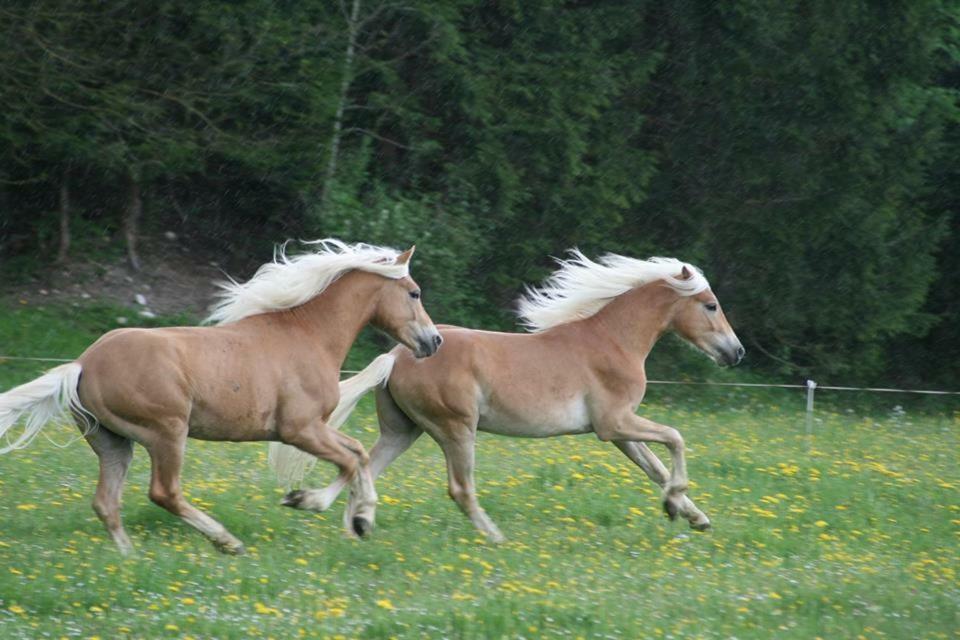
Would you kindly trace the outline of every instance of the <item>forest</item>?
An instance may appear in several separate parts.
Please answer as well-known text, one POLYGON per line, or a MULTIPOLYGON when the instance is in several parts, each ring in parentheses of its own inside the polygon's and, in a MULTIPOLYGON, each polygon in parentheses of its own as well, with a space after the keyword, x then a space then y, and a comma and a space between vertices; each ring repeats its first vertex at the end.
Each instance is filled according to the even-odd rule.
POLYGON ((749 353, 746 365, 786 381, 815 373, 839 382, 880 382, 955 389, 960 383, 960 182, 960 4, 946 0, 834 1, 735 0, 719 1, 236 0, 231 2, 18 0, 0 6, 0 221, 0 278, 6 281, 87 255, 93 238, 108 239, 135 269, 150 231, 174 228, 213 255, 268 257, 271 244, 289 238, 331 237, 418 249, 415 273, 435 321, 487 328, 515 328, 511 303, 524 286, 545 278, 565 249, 679 257, 703 268, 749 353))

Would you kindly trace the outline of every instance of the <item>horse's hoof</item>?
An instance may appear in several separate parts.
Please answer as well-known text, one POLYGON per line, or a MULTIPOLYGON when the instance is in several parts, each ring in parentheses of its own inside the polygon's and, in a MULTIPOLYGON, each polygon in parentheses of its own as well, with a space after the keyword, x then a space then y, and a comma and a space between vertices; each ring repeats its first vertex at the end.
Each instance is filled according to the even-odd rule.
POLYGON ((133 557, 137 554, 133 546, 128 540, 124 542, 117 542, 117 547, 119 552, 122 557, 127 558, 133 557))
POLYGON ((352 527, 355 534, 361 538, 366 537, 372 529, 373 527, 372 523, 363 517, 355 516, 352 520, 352 527))
POLYGON ((300 508, 300 507, 305 495, 305 491, 301 490, 292 490, 285 495, 281 502, 282 506, 287 506, 293 508, 300 508))
POLYGON ((712 526, 709 520, 701 522, 690 522, 690 528, 694 530, 699 532, 703 532, 709 530, 712 526))
POLYGON ((676 505, 668 498, 663 501, 663 507, 664 511, 667 516, 671 521, 675 520, 678 514, 678 509, 676 505))
POLYGON ((215 548, 222 553, 229 555, 244 555, 246 552, 245 546, 241 542, 237 541, 235 542, 214 542, 215 548))

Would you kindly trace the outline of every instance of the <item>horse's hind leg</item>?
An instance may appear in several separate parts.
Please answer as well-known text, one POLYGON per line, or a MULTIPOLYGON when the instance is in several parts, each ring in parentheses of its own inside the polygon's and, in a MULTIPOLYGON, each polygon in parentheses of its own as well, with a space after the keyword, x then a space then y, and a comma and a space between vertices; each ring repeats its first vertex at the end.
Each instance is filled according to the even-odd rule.
POLYGON ((242 554, 245 550, 243 544, 225 529, 223 525, 189 503, 182 494, 180 483, 180 476, 186 442, 186 431, 184 427, 182 436, 173 438, 158 438, 144 445, 151 456, 152 468, 149 496, 153 502, 179 517, 209 538, 218 550, 231 554, 242 554))
MULTIPOLYGON (((615 445, 632 461, 644 471, 651 480, 663 488, 669 480, 669 471, 659 458, 643 442, 621 441, 614 441, 615 445)), ((699 510, 690 498, 684 494, 680 507, 680 514, 688 520, 691 528, 700 531, 708 530, 711 525, 709 519, 703 512, 699 510)))
MULTIPOLYGON (((131 440, 113 433, 100 424, 84 435, 86 439, 99 458, 100 467, 98 484, 92 506, 121 552, 125 555, 133 551, 133 547, 123 527, 121 517, 121 501, 123 486, 133 453, 131 440)), ((85 429, 86 424, 80 424, 81 428, 85 429)))

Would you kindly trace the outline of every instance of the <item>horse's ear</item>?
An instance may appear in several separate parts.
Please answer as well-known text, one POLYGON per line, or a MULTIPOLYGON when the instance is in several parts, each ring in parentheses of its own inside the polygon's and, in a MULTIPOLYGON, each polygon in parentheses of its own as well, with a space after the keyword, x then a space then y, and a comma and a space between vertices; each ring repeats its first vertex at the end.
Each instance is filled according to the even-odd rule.
POLYGON ((689 280, 693 275, 687 266, 683 265, 679 278, 679 279, 684 280, 689 280))
POLYGON ((395 263, 399 265, 407 264, 410 260, 415 251, 415 244, 407 250, 399 255, 396 259, 395 263))

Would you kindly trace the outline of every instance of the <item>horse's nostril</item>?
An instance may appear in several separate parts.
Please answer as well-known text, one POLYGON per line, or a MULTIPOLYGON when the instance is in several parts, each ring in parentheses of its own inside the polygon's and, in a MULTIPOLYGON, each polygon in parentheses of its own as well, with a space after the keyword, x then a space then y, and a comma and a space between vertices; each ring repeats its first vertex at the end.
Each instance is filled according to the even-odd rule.
POLYGON ((434 336, 434 345, 439 348, 443 341, 442 337, 438 334, 434 336))
POLYGON ((737 354, 738 358, 742 359, 744 357, 745 353, 745 349, 741 346, 737 349, 737 354))

